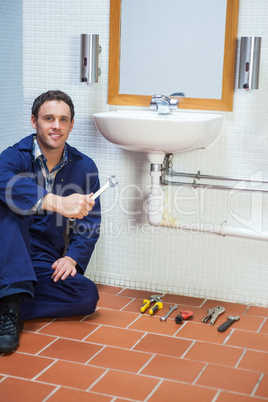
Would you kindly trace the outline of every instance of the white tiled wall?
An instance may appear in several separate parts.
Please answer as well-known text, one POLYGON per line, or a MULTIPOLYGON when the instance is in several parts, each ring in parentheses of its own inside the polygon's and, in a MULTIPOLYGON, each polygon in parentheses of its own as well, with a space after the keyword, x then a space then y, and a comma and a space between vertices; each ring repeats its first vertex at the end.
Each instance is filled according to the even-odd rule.
MULTIPOLYGON (((112 109, 107 104, 109 24, 109 0, 48 0, 44 2, 23 0, 24 24, 23 50, 24 62, 24 135, 31 133, 30 110, 33 99, 43 91, 58 88, 70 94, 76 107, 75 128, 71 134, 70 143, 92 157, 98 165, 102 183, 106 175, 113 174, 117 176, 120 185, 113 191, 107 191, 102 197, 103 215, 102 234, 88 269, 88 275, 98 282, 122 286, 129 286, 152 291, 161 291, 263 305, 268 305, 268 242, 231 237, 176 231, 169 228, 157 228, 148 225, 144 205, 150 182, 149 167, 144 154, 136 154, 121 150, 109 143, 96 131, 92 118, 92 113, 112 109), (100 57, 101 76, 98 84, 91 88, 79 82, 79 53, 81 33, 99 33, 102 50, 100 57)), ((268 181, 268 4, 267 0, 240 0, 239 24, 238 37, 251 35, 262 36, 262 46, 260 80, 260 90, 249 92, 235 90, 234 111, 225 115, 224 129, 219 139, 209 150, 200 150, 174 156, 174 169, 184 171, 240 177, 261 176, 268 181)), ((192 215, 178 214, 179 219, 193 221, 202 219, 213 224, 219 224, 226 220, 235 226, 246 224, 255 230, 268 230, 267 207, 267 195, 248 193, 238 194, 232 200, 231 214, 228 205, 228 193, 210 189, 205 195, 204 212, 192 215)), ((187 202, 188 208, 197 209, 199 205, 187 202)))
POLYGON ((23 116, 22 109, 23 111, 22 62, 22 0, 15 0, 11 2, 8 0, 1 0, 0 3, 0 105, 1 115, 0 138, 0 151, 6 148, 10 143, 10 138, 14 138, 14 142, 23 136, 23 131, 22 124, 23 116))

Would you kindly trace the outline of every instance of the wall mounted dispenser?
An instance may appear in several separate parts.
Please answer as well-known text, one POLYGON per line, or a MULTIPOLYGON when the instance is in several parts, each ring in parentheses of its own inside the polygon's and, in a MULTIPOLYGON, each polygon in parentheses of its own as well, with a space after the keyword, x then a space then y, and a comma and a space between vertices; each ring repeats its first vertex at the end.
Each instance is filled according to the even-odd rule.
POLYGON ((98 83, 98 76, 100 75, 101 71, 98 66, 98 58, 100 51, 101 53, 101 48, 99 44, 99 34, 81 34, 81 60, 80 81, 85 82, 91 86, 95 83, 98 83))
POLYGON ((259 79, 260 54, 261 44, 261 37, 256 37, 241 37, 240 58, 239 78, 238 85, 238 89, 248 89, 246 90, 254 89, 258 89, 259 79))

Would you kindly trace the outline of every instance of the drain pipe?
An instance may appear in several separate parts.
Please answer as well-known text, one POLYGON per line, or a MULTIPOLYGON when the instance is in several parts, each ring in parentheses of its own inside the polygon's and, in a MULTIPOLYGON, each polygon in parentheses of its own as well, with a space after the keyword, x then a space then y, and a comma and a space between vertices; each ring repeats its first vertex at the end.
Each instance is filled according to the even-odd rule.
POLYGON ((151 163, 150 166, 151 182, 151 186, 147 204, 147 208, 148 220, 151 225, 163 226, 172 227, 178 227, 178 220, 172 217, 168 213, 168 198, 166 192, 162 190, 162 186, 160 184, 160 178, 162 174, 162 164, 156 163, 151 163))
POLYGON ((216 234, 223 236, 231 236, 268 241, 268 231, 256 232, 252 230, 228 226, 226 221, 218 225, 213 225, 209 223, 199 223, 179 222, 178 219, 173 218, 168 212, 168 198, 166 191, 162 190, 163 186, 159 184, 162 173, 162 164, 156 163, 151 163, 151 186, 147 204, 148 221, 152 225, 176 228, 182 231, 189 231, 205 233, 216 234))
POLYGON ((157 225, 161 224, 164 207, 164 194, 160 186, 160 181, 162 165, 157 163, 151 163, 150 166, 151 184, 150 191, 148 199, 147 207, 148 219, 149 223, 153 225, 157 225))

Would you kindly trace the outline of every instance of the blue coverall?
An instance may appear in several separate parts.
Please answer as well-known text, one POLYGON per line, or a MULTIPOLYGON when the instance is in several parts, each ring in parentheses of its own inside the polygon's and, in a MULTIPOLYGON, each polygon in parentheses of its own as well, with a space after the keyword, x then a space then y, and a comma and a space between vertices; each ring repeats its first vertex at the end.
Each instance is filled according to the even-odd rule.
MULTIPOLYGON (((41 317, 61 317, 90 314, 94 312, 99 297, 96 285, 83 275, 85 271, 99 236, 100 222, 100 204, 98 198, 89 214, 81 220, 77 220, 73 222, 57 213, 41 210, 41 214, 34 214, 31 210, 38 200, 47 194, 43 177, 38 160, 34 160, 32 153, 33 134, 13 146, 6 149, 0 156, 0 297, 20 292, 31 296, 26 302, 21 304, 21 312, 23 320, 41 317), (51 277, 53 271, 52 264, 64 255, 69 256, 77 262, 77 273, 74 277, 68 276, 65 280, 53 281, 51 277), (66 252, 66 230, 69 245, 66 252)), ((62 196, 66 196, 75 193, 87 193, 96 192, 99 187, 99 181, 97 168, 94 161, 66 143, 68 155, 68 163, 57 173, 54 184, 53 193, 62 196)))

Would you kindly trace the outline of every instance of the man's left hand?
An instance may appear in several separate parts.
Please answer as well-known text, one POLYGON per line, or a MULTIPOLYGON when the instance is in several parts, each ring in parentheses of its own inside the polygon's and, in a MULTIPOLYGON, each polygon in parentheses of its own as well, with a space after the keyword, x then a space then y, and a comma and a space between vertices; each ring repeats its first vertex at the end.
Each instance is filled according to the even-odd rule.
POLYGON ((54 271, 52 275, 53 282, 57 282, 59 279, 64 280, 70 275, 71 276, 75 276, 77 272, 76 267, 76 261, 75 261, 70 257, 66 256, 57 260, 53 263, 52 268, 54 271))

